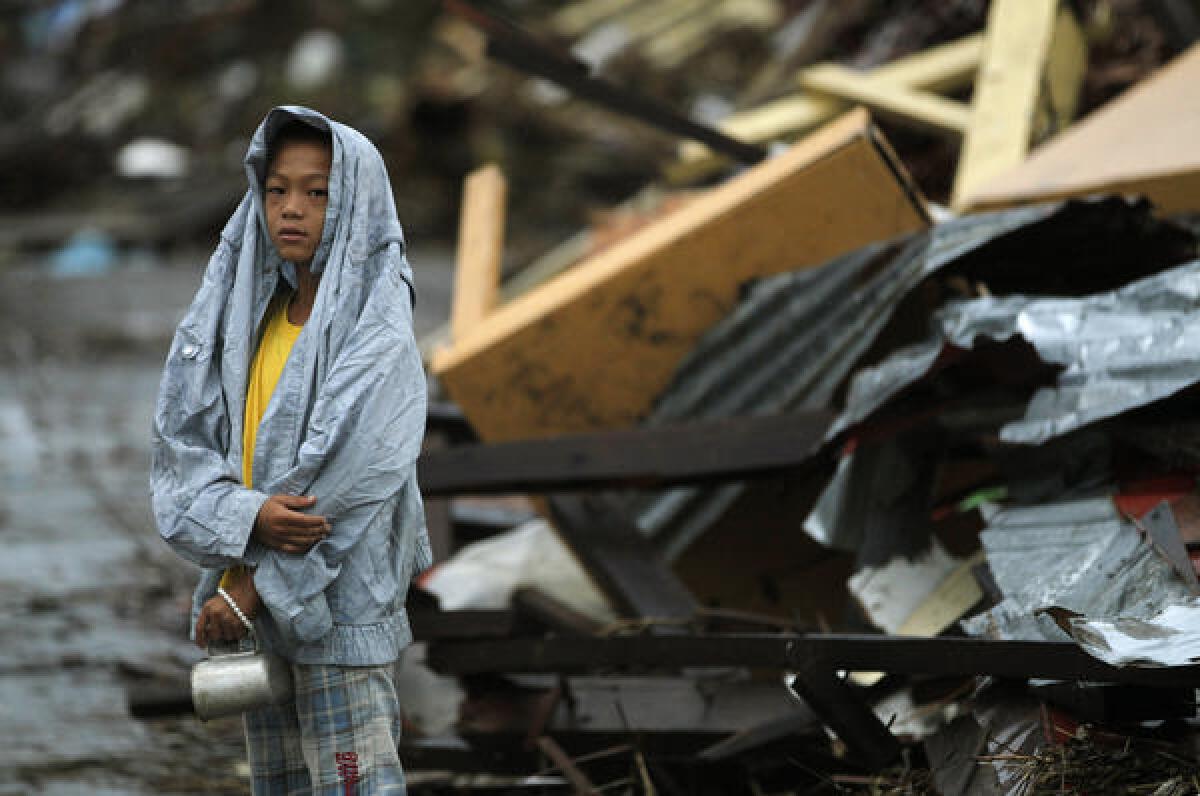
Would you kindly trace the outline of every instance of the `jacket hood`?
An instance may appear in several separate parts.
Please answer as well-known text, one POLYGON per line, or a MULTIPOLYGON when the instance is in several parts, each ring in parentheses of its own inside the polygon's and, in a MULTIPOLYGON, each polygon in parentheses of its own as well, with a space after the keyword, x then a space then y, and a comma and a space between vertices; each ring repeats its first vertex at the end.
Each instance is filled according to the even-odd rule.
MULTIPOLYGON (((276 107, 269 112, 252 137, 244 162, 249 188, 263 241, 270 242, 265 213, 263 196, 268 148, 280 130, 290 122, 298 121, 330 134, 333 146, 328 201, 322 237, 310 267, 314 273, 322 273, 335 249, 352 260, 360 262, 391 243, 404 243, 403 233, 397 218, 393 195, 383 158, 371 141, 358 131, 306 107, 290 105, 276 107), (346 245, 338 247, 339 238, 346 245)), ((295 284, 291 263, 284 265, 272 246, 267 245, 265 254, 271 265, 283 265, 283 273, 295 284)))

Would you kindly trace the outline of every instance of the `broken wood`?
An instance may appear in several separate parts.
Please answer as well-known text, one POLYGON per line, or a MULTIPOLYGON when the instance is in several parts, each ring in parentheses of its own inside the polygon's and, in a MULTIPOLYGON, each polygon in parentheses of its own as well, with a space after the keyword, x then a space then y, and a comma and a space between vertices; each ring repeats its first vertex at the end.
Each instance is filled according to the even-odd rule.
POLYGON ((553 82, 580 98, 678 136, 701 141, 712 148, 745 163, 757 163, 767 154, 758 147, 737 141, 708 126, 700 124, 661 104, 592 76, 587 65, 565 51, 547 44, 515 25, 465 0, 442 0, 443 6, 452 13, 470 22, 487 35, 489 56, 521 71, 553 82))
POLYGON ((635 667, 661 671, 685 667, 747 666, 783 670, 795 669, 798 654, 807 654, 837 670, 884 671, 890 673, 938 676, 979 674, 1024 679, 1132 683, 1164 687, 1195 686, 1200 682, 1200 666, 1161 668, 1114 668, 1090 656, 1072 642, 1014 641, 971 638, 920 638, 874 635, 828 634, 724 634, 590 638, 509 639, 474 642, 447 642, 431 645, 428 661, 432 667, 444 673, 586 671, 602 668, 635 667))
POLYGON ((586 796, 598 796, 599 792, 586 776, 554 740, 547 736, 541 736, 536 739, 537 747, 543 752, 565 777, 574 789, 574 793, 586 796))
POLYGON ((783 415, 723 419, 527 441, 455 447, 426 451, 418 461, 418 479, 424 496, 467 494, 537 493, 588 488, 643 487, 727 481, 777 473, 809 463, 821 445, 832 416, 826 412, 806 412, 783 415))
MULTIPOLYGON (((984 38, 982 34, 974 34, 894 61, 862 73, 851 73, 878 94, 892 88, 929 92, 949 92, 969 86, 974 79, 982 57, 984 38)), ((718 126, 726 134, 746 142, 763 143, 804 133, 828 121, 849 107, 848 101, 831 95, 802 94, 782 98, 729 116, 718 126)), ((700 144, 685 142, 679 146, 679 160, 666 168, 667 177, 674 182, 686 182, 705 177, 728 163, 700 144)), ((798 77, 802 81, 812 70, 804 70, 798 77)), ((821 70, 830 65, 818 65, 814 70, 821 70)))
POLYGON ((801 646, 795 649, 792 688, 829 726, 847 745, 854 756, 876 769, 883 768, 897 759, 901 752, 900 744, 857 690, 842 680, 812 648, 801 646))
POLYGON ((437 609, 409 607, 408 616, 414 638, 418 640, 461 639, 493 637, 499 638, 513 635, 518 628, 518 620, 512 610, 466 610, 444 611, 437 609))
POLYGON ((503 174, 496 165, 487 165, 471 173, 465 180, 460 220, 451 323, 453 339, 462 339, 490 313, 497 304, 504 249, 507 183, 503 174))
POLYGON ((985 50, 972 100, 972 117, 963 145, 954 184, 953 203, 957 209, 970 204, 976 189, 1023 162, 1031 145, 1068 125, 1073 118, 1086 63, 1086 41, 1071 9, 1057 0, 997 0, 990 5, 985 50))
POLYGON ((834 64, 828 64, 803 71, 800 80, 801 85, 810 91, 865 106, 878 115, 918 129, 955 137, 962 135, 968 128, 971 118, 971 109, 961 102, 945 98, 931 92, 909 88, 903 85, 884 83, 868 75, 857 74, 853 70, 834 64))
POLYGON ((737 304, 739 287, 750 279, 820 263, 863 244, 922 228, 927 223, 924 203, 863 110, 847 115, 783 154, 757 166, 490 314, 470 336, 434 357, 433 370, 485 440, 500 441, 630 426, 647 411, 701 334, 737 304))
POLYGON ((1196 46, 1037 149, 1020 165, 978 186, 965 200, 967 211, 984 211, 1063 198, 1108 193, 1145 195, 1164 213, 1200 212, 1200 150, 1194 145, 1200 133, 1200 105, 1180 99, 1193 96, 1200 73, 1200 44, 1196 46))
MULTIPOLYGON (((618 513, 609 509, 598 499, 584 496, 557 496, 549 499, 551 517, 557 531, 601 589, 625 616, 660 619, 689 620, 695 615, 696 603, 690 592, 676 576, 640 530, 618 513)), ((681 632, 678 626, 662 627, 663 632, 681 632)))

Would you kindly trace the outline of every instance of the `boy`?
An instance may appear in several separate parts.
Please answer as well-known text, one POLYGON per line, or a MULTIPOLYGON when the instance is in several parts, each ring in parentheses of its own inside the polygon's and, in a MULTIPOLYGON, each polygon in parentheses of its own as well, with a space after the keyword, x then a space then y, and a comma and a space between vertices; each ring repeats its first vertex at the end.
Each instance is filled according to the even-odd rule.
POLYGON ((404 793, 404 779, 396 753, 400 715, 389 668, 412 637, 403 605, 410 578, 432 562, 414 470, 425 418, 425 382, 412 331, 412 281, 386 169, 375 147, 361 134, 303 107, 281 107, 270 112, 253 138, 246 160, 250 189, 222 233, 199 291, 175 335, 162 380, 156 409, 151 484, 159 533, 182 555, 206 568, 194 598, 193 636, 198 644, 242 639, 252 627, 257 643, 291 661, 295 692, 292 703, 248 712, 245 722, 254 793, 404 793))

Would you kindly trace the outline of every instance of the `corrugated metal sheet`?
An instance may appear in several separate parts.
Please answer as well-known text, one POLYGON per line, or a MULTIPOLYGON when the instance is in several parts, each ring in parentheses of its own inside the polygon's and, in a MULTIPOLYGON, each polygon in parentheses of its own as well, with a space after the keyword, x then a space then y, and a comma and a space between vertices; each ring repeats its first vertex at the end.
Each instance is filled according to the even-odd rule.
POLYGON ((1076 299, 1043 299, 1020 296, 980 299, 949 304, 936 314, 931 339, 892 355, 880 365, 858 372, 851 384, 846 410, 830 431, 831 437, 866 418, 902 390, 925 375, 947 345, 969 350, 981 339, 1004 341, 1018 336, 1033 345, 1042 361, 1064 367, 1054 388, 1039 390, 1029 403, 1024 418, 1001 427, 1001 438, 1006 442, 1038 444, 1104 418, 1156 402, 1200 381, 1200 261, 1194 261, 1107 293, 1076 299))
POLYGON ((981 539, 993 577, 1005 599, 991 610, 963 622, 969 634, 1000 638, 1069 640, 1051 617, 1037 612, 1054 606, 1095 617, 1150 618, 1164 605, 1188 598, 1187 585, 1173 573, 1169 564, 1146 544, 1131 523, 1120 516, 1110 496, 1055 502, 1000 510, 991 517, 981 539))
MULTIPOLYGON (((1160 235, 1145 206, 1111 199, 1103 202, 1052 204, 958 219, 898 242, 876 245, 842 256, 819 268, 783 275, 754 284, 735 311, 701 340, 645 422, 653 426, 690 418, 708 418, 773 413, 791 409, 827 407, 889 321, 902 300, 931 275, 951 266, 971 266, 974 254, 992 252, 991 271, 1047 284, 1061 284, 1061 274, 1050 274, 1014 260, 1026 241, 1070 239, 1082 253, 1089 230, 1122 231, 1133 250, 1150 238, 1156 241, 1147 260, 1125 268, 1125 274, 1161 269, 1166 252, 1179 248, 1179 240, 1193 241, 1176 229, 1160 235)), ((743 493, 742 485, 732 484, 713 489, 677 489, 662 493, 625 495, 624 508, 647 534, 652 535, 669 558, 678 555, 743 493)), ((1096 257, 1113 257, 1112 246, 1099 246, 1065 269, 1077 268, 1083 274, 1078 281, 1083 286, 1114 277, 1093 266, 1096 257)), ((926 348, 908 351, 918 359, 893 368, 902 373, 921 373, 928 368, 926 348)))

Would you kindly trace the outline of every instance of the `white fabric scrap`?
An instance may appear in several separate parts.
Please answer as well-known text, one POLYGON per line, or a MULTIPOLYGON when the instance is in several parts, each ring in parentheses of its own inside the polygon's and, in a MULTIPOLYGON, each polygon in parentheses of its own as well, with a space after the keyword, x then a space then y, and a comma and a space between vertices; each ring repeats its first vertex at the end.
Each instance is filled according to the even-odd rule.
POLYGON ((443 610, 493 610, 508 608, 513 592, 522 587, 536 588, 581 613, 602 622, 613 622, 617 617, 609 603, 571 552, 545 520, 537 519, 525 523, 512 530, 463 547, 453 558, 435 567, 422 581, 421 586, 438 597, 443 610))

